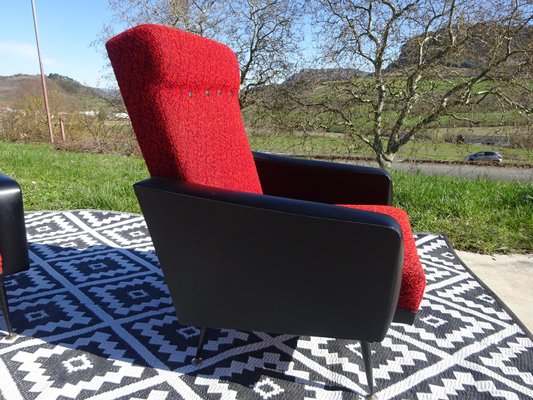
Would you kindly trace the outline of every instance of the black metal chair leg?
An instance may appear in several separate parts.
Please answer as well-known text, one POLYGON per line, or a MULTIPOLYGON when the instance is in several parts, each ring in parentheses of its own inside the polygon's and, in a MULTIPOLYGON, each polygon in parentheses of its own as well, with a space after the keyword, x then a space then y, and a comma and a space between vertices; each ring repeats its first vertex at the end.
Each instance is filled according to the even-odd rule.
POLYGON ((195 364, 200 364, 203 360, 201 357, 201 353, 205 342, 207 329, 206 327, 202 327, 201 330, 199 339, 197 347, 196 355, 192 362, 195 364))
POLYGON ((373 379, 372 368, 370 343, 365 341, 360 341, 365 371, 368 384, 369 393, 366 397, 367 400, 373 399, 374 392, 373 379))
POLYGON ((6 295, 4 283, 3 275, 0 275, 0 307, 5 320, 8 332, 7 338, 10 339, 14 337, 15 335, 13 332, 9 314, 9 308, 6 295))

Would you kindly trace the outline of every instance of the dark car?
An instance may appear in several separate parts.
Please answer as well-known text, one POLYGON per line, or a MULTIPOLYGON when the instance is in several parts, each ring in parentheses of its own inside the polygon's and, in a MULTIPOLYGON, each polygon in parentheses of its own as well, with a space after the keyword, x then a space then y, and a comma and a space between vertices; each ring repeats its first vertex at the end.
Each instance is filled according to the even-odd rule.
POLYGON ((503 158, 501 154, 497 152, 493 151, 479 151, 479 152, 472 154, 471 154, 466 157, 466 161, 471 162, 484 162, 497 163, 501 163, 503 158))

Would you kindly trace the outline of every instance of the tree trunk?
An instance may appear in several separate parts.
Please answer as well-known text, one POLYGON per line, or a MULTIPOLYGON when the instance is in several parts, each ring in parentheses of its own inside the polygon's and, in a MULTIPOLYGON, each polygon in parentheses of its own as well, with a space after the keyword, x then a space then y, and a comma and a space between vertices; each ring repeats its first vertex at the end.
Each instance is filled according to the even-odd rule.
POLYGON ((384 170, 389 171, 391 168, 392 162, 396 154, 394 153, 386 153, 382 151, 376 154, 376 161, 377 161, 380 168, 384 170))

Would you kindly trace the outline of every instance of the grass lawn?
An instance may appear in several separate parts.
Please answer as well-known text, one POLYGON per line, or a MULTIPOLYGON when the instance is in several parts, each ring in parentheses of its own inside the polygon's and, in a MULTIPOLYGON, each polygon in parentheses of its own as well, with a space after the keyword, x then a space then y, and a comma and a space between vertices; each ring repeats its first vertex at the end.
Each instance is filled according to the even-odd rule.
POLYGON ((533 252, 533 184, 529 183, 506 182, 483 179, 466 179, 443 176, 430 176, 393 172, 394 192, 394 205, 406 210, 409 214, 414 231, 425 232, 444 233, 449 237, 456 249, 487 253, 533 252))
MULTIPOLYGON (((311 136, 277 135, 259 135, 250 137, 251 146, 258 150, 299 154, 331 154, 361 156, 374 156, 368 146, 356 145, 348 139, 341 137, 311 136)), ((493 150, 501 152, 505 162, 533 164, 533 151, 525 149, 515 149, 463 144, 440 143, 431 141, 411 141, 404 146, 397 155, 398 159, 413 158, 433 160, 464 160, 467 155, 482 150, 493 150)))
POLYGON ((133 183, 147 177, 148 173, 143 160, 124 156, 75 153, 54 150, 51 146, 41 144, 37 145, 0 142, 0 172, 17 180, 22 187, 25 210, 104 209, 139 213, 140 209, 132 189, 133 183))
MULTIPOLYGON (((409 213, 414 231, 444 233, 449 236, 455 248, 486 253, 501 252, 533 253, 533 183, 500 182, 483 179, 470 180, 448 177, 433 177, 393 172, 395 205, 405 209, 409 213)), ((35 145, 0 142, 0 171, 18 180, 22 188, 26 210, 102 209, 140 213, 139 208, 131 185, 149 175, 142 159, 122 156, 72 153, 52 149, 49 145, 35 145)))

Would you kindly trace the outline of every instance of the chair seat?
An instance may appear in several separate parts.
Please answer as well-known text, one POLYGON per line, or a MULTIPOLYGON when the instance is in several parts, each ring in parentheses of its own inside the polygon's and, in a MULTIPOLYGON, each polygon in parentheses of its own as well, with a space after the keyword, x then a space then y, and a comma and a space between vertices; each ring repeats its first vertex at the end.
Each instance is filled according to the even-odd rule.
POLYGON ((394 218, 399 224, 401 228, 404 241, 404 257, 401 288, 397 308, 404 309, 417 313, 423 296, 425 285, 425 275, 419 259, 409 220, 406 212, 398 208, 390 206, 366 205, 343 205, 340 206, 379 213, 388 215, 394 218))

